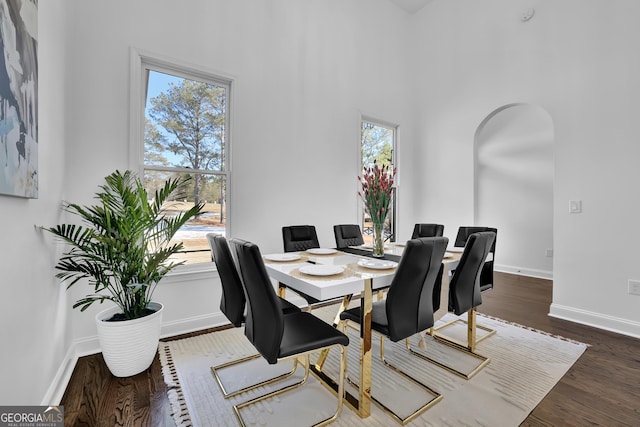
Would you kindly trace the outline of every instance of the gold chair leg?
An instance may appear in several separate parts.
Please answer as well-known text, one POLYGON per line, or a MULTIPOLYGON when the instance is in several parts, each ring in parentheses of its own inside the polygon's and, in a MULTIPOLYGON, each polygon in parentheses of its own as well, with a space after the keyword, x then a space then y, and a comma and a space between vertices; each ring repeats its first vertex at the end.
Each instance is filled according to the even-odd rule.
MULTIPOLYGON (((424 389, 433 397, 432 399, 405 418, 402 418, 384 405, 372 396, 372 399, 395 418, 398 421, 403 425, 407 424, 440 401, 443 397, 442 395, 423 383, 387 361, 384 355, 384 336, 381 336, 380 349, 380 356, 384 365, 408 379, 424 389)), ((408 338, 404 341, 408 344, 408 338)))
POLYGON ((448 341, 457 345, 468 349, 469 351, 474 352, 477 344, 483 340, 495 334, 497 332, 490 328, 477 324, 476 317, 476 307, 467 312, 467 321, 457 318, 435 328, 429 329, 429 334, 436 338, 448 341), (438 331, 457 322, 461 322, 467 324, 467 341, 463 342, 439 333, 438 331), (485 334, 479 338, 477 338, 477 329, 481 329, 488 332, 485 334))
POLYGON ((282 374, 255 384, 250 385, 234 391, 229 391, 226 389, 218 372, 224 369, 255 359, 260 358, 261 354, 256 354, 235 360, 211 367, 211 371, 215 378, 225 398, 229 398, 250 390, 282 380, 294 374, 297 368, 297 360, 294 358, 292 369, 288 372, 282 374))
MULTIPOLYGON (((398 373, 413 382, 427 391, 433 398, 424 405, 419 408, 407 417, 403 418, 390 409, 381 401, 376 398, 372 393, 371 398, 374 403, 398 422, 403 425, 405 425, 430 408, 441 400, 443 396, 426 385, 395 366, 388 362, 384 356, 384 336, 380 335, 380 356, 381 360, 385 366, 398 373)), ((348 377, 345 379, 353 386, 359 390, 359 385, 355 383, 348 377)), ((344 321, 343 326, 343 331, 346 332, 348 321, 344 321)))
POLYGON ((476 344, 477 344, 476 339, 476 318, 475 314, 476 314, 475 308, 474 308, 468 312, 467 333, 467 347, 470 352, 475 352, 476 344))
POLYGON ((467 321, 458 318, 437 327, 429 329, 429 334, 438 341, 460 351, 462 351, 482 361, 481 363, 469 373, 465 373, 453 368, 414 350, 407 343, 407 347, 410 353, 429 361, 459 376, 468 380, 488 364, 490 363, 490 359, 475 352, 477 343, 490 336, 496 333, 496 331, 483 326, 477 325, 476 318, 476 309, 474 308, 468 311, 467 321), (453 338, 438 333, 438 331, 457 322, 462 322, 467 324, 467 342, 462 342, 453 338), (477 328, 488 331, 488 333, 477 339, 477 328))
MULTIPOLYGON (((247 427, 240 413, 242 408, 249 406, 261 401, 284 393, 299 387, 303 385, 308 380, 310 369, 309 353, 304 353, 306 354, 294 356, 294 365, 301 357, 305 371, 303 379, 298 382, 239 404, 234 405, 234 411, 239 422, 242 427, 247 427)), ((337 394, 338 402, 336 411, 332 416, 321 421, 312 426, 315 427, 324 426, 334 421, 338 418, 343 408, 344 386, 344 382, 347 360, 347 355, 345 347, 339 345, 341 354, 340 367, 340 380, 337 394)))

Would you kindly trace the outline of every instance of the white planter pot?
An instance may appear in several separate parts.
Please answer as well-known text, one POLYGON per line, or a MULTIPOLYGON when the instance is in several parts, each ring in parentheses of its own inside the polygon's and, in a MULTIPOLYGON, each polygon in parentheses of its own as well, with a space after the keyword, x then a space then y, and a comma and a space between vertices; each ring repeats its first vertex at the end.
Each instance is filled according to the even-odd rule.
POLYGON ((148 307, 153 310, 157 310, 152 314, 141 318, 130 320, 111 322, 103 321, 122 311, 117 306, 104 310, 96 315, 96 322, 99 339, 104 359, 111 373, 117 377, 127 377, 135 375, 147 369, 151 364, 157 351, 162 320, 163 304, 156 302, 150 302, 148 307))

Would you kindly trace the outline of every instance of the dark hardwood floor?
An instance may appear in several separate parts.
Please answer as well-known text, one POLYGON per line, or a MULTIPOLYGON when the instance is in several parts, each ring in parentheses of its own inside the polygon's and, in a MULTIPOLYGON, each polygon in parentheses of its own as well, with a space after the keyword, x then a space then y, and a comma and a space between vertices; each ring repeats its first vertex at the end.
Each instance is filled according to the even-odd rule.
MULTIPOLYGON (((551 301, 552 287, 551 281, 501 273, 497 273, 495 288, 483 294, 483 303, 478 310, 483 313, 586 343, 591 345, 577 362, 527 418, 521 426, 640 426, 640 340, 553 318, 547 315, 551 301)), ((107 369, 100 354, 80 358, 61 402, 65 410, 65 426, 110 426, 172 426, 168 402, 158 357, 147 371, 127 379, 114 378, 107 369)))

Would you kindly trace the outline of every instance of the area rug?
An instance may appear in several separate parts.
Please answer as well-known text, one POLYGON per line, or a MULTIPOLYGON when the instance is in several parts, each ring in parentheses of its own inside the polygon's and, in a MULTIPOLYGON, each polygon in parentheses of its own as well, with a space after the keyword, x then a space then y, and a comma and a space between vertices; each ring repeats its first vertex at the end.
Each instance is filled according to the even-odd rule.
MULTIPOLYGON (((587 345, 547 334, 497 319, 478 315, 478 324, 494 329, 497 333, 478 343, 477 352, 490 358, 491 362, 469 381, 408 353, 403 342, 395 343, 385 340, 385 354, 388 361, 401 367, 422 382, 443 395, 443 400, 407 424, 411 426, 518 426, 562 377, 586 349, 587 345)), ((233 410, 233 405, 273 390, 269 385, 224 400, 219 386, 211 372, 210 367, 256 352, 244 335, 241 327, 159 344, 159 353, 168 390, 173 418, 177 426, 235 426, 239 424, 233 410)), ((311 375, 307 384, 293 392, 270 399, 243 410, 242 415, 247 425, 296 426, 310 425, 335 412, 336 398, 311 375)), ((430 397, 423 389, 382 365, 379 355, 379 336, 374 333, 373 345, 372 394, 403 418, 428 401, 430 397)), ((271 366, 259 358, 254 361, 226 369, 220 375, 227 390, 233 390, 291 369, 290 361, 271 366)), ((428 356, 454 365, 459 370, 470 370, 478 360, 427 337, 416 336, 411 338, 412 346, 428 356)), ((398 425, 390 415, 372 403, 370 418, 360 419, 346 404, 340 417, 333 425, 342 426, 386 426, 398 425)), ((349 328, 348 373, 353 382, 357 383, 360 332, 349 328)), ((331 351, 323 368, 335 379, 338 371, 338 351, 331 351)), ((314 314, 328 322, 334 318, 336 307, 330 306, 314 310, 314 314)), ((464 327, 453 326, 442 331, 449 335, 464 334, 464 327)), ((285 382, 294 382, 303 372, 299 367, 295 375, 285 382)), ((448 314, 437 323, 450 320, 452 315, 448 314)))

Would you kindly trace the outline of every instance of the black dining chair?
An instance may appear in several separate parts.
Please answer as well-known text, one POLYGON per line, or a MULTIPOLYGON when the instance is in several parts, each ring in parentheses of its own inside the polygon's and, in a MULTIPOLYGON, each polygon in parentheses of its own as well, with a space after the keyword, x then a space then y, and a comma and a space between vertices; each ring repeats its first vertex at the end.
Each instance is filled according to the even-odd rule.
POLYGON ((444 235, 444 224, 424 223, 415 224, 411 238, 412 239, 423 237, 438 237, 444 235))
MULTIPOLYGON (((495 239, 490 251, 491 259, 485 262, 483 266, 480 281, 480 290, 484 291, 492 289, 494 285, 494 265, 496 241, 495 239)), ((497 238, 497 228, 481 226, 461 226, 458 230, 454 243, 454 247, 462 248, 464 247, 469 236, 474 233, 487 231, 495 233, 497 238)))
MULTIPOLYGON (((495 240, 495 232, 486 231, 474 233, 468 236, 464 250, 449 285, 449 298, 448 311, 453 313, 457 316, 467 313, 467 321, 463 320, 457 317, 448 322, 431 329, 431 334, 434 338, 481 360, 480 364, 469 373, 462 372, 449 366, 442 362, 429 359, 434 363, 466 379, 470 378, 489 363, 490 359, 475 352, 477 343, 493 335, 496 331, 477 324, 476 319, 476 309, 482 302, 480 283, 482 268, 495 240), (440 332, 456 322, 462 322, 466 324, 466 342, 445 335, 440 332), (477 328, 487 331, 482 337, 477 338, 477 328)), ((439 299, 434 307, 436 311, 439 307, 439 299)), ((440 289, 435 290, 439 293, 440 289)))
MULTIPOLYGON (((206 235, 211 249, 212 259, 216 265, 217 270, 222 286, 222 294, 220 304, 220 310, 235 327, 241 327, 245 322, 245 316, 246 300, 240 276, 225 236, 210 233, 206 235)), ((218 372, 224 369, 260 357, 259 353, 217 365, 212 367, 211 370, 219 385, 225 398, 231 397, 256 387, 252 385, 233 391, 227 391, 218 372)), ((282 313, 291 313, 300 312, 300 308, 285 299, 279 298, 277 302, 282 313)), ((292 375, 295 371, 295 364, 291 372, 270 379, 274 381, 292 375)))
MULTIPOLYGON (((421 386, 433 396, 431 400, 413 413, 403 418, 393 412, 373 396, 371 398, 404 425, 442 399, 442 395, 387 361, 384 355, 384 336, 388 337, 391 341, 396 342, 404 339, 408 350, 410 349, 409 337, 434 326, 434 299, 439 299, 439 295, 433 294, 437 284, 442 278, 442 262, 448 242, 446 237, 415 238, 408 241, 387 294, 386 300, 374 302, 372 307, 371 328, 381 334, 380 347, 380 358, 385 365, 421 386)), ((345 329, 349 321, 360 323, 362 315, 360 306, 344 311, 339 315, 345 329)))
POLYGON ((241 415, 241 409, 263 400, 296 388, 305 383, 309 375, 309 354, 318 350, 338 347, 341 353, 339 378, 337 394, 338 403, 336 412, 331 416, 313 425, 324 425, 336 420, 342 410, 344 394, 344 380, 346 368, 346 348, 349 342, 348 337, 337 329, 308 312, 283 313, 279 306, 278 299, 267 272, 258 247, 253 243, 238 239, 231 239, 239 265, 247 298, 247 315, 245 327, 245 335, 269 364, 275 364, 285 358, 292 358, 296 361, 300 360, 305 370, 304 378, 299 382, 234 406, 235 413, 243 426, 245 424, 241 415))
MULTIPOLYGON (((315 226, 311 225, 296 225, 292 226, 286 226, 282 227, 284 252, 297 252, 320 247, 315 226)), ((307 310, 311 310, 313 306, 324 302, 298 291, 294 291, 308 302, 307 310)), ((283 284, 281 288, 286 288, 283 284)))
POLYGON ((337 248, 343 248, 351 246, 359 246, 364 244, 364 240, 362 234, 360 226, 356 224, 341 224, 339 225, 334 225, 334 233, 336 245, 337 248))
POLYGON ((286 226, 282 227, 283 244, 285 252, 292 252, 303 251, 314 248, 320 248, 320 246, 315 226, 311 225, 294 225, 290 226, 286 226))

